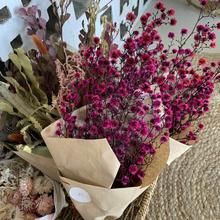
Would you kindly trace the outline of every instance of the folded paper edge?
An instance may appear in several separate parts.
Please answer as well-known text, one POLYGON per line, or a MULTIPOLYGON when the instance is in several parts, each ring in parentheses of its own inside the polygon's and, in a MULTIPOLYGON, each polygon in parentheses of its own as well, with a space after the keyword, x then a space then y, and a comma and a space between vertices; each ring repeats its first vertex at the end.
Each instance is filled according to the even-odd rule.
POLYGON ((141 186, 142 188, 148 186, 153 183, 163 170, 166 167, 168 158, 170 153, 170 149, 169 142, 166 142, 159 147, 161 148, 156 149, 156 152, 151 163, 147 166, 145 173, 145 176, 141 186))
POLYGON ((170 145, 170 152, 167 162, 168 166, 169 165, 175 160, 187 151, 192 147, 191 145, 187 145, 180 142, 172 138, 169 139, 170 145))
POLYGON ((52 179, 58 182, 60 182, 60 178, 59 177, 57 168, 55 163, 53 160, 53 158, 49 158, 39 155, 34 154, 32 153, 28 153, 21 150, 19 151, 13 151, 13 153, 14 153, 21 158, 29 163, 34 167, 41 171, 43 173, 48 176, 52 179), (39 160, 44 160, 47 165, 45 166, 47 167, 41 167, 41 164, 39 167, 39 160), (47 169, 49 166, 49 170, 47 169), (48 172, 51 171, 52 169, 52 172, 48 172))

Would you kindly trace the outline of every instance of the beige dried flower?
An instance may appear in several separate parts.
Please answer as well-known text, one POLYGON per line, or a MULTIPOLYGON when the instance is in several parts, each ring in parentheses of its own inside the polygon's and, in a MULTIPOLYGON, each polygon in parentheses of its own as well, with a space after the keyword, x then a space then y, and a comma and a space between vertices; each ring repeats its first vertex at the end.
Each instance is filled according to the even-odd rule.
POLYGON ((33 196, 29 195, 30 196, 22 197, 20 204, 18 206, 22 212, 23 211, 25 213, 35 213, 36 209, 35 202, 35 198, 37 197, 33 196))
POLYGON ((53 196, 49 196, 46 194, 44 194, 40 196, 36 201, 36 210, 37 214, 41 215, 39 216, 44 216, 52 213, 54 209, 54 201, 52 197, 53 196))
POLYGON ((52 181, 47 177, 43 176, 40 176, 36 177, 33 181, 33 189, 32 194, 41 194, 48 193, 52 192, 53 188, 53 186, 52 181))
POLYGON ((19 190, 23 197, 24 195, 25 197, 31 194, 33 187, 33 182, 31 178, 29 177, 25 177, 25 178, 20 180, 19 189, 19 190))
POLYGON ((16 207, 15 215, 14 215, 13 219, 18 220, 24 220, 25 219, 25 215, 24 212, 19 209, 19 207, 16 207))
POLYGON ((37 217, 35 214, 31 213, 27 213, 24 218, 24 220, 35 220, 37 217))
POLYGON ((9 195, 8 200, 11 204, 16 205, 18 205, 20 203, 22 196, 19 190, 18 190, 11 192, 9 195))

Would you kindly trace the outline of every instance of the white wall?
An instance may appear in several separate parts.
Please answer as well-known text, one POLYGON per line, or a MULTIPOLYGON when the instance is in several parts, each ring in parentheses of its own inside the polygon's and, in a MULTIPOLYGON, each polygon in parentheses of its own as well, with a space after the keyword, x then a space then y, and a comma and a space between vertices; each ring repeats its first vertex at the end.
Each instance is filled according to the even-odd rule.
MULTIPOLYGON (((188 4, 186 0, 163 0, 164 4, 169 8, 174 8, 176 11, 176 17, 178 21, 177 25, 175 27, 171 27, 167 28, 166 27, 162 28, 160 32, 162 36, 165 43, 168 43, 167 33, 170 31, 177 33, 181 30, 181 28, 185 27, 191 30, 196 21, 199 15, 199 9, 198 9, 193 6, 188 4)), ((220 30, 216 32, 217 36, 217 47, 214 49, 209 49, 205 51, 215 53, 219 52, 220 54, 220 30)), ((151 0, 147 10, 152 11, 154 8, 155 2, 158 2, 155 0, 151 0)), ((215 23, 220 22, 220 16, 217 16, 214 21, 212 20, 210 21, 215 23)))
MULTIPOLYGON (((24 40, 22 41, 26 43, 24 46, 27 50, 32 44, 30 40, 30 37, 26 37, 24 27, 22 20, 17 17, 14 12, 15 9, 22 6, 21 0, 0 0, 0 8, 7 4, 11 12, 12 17, 9 21, 5 23, 0 25, 0 40, 1 44, 0 57, 3 60, 7 60, 8 54, 12 49, 10 45, 10 41, 14 39, 19 32, 24 40)), ((200 11, 192 6, 189 6, 186 0, 162 0, 167 6, 175 9, 178 22, 177 26, 167 28, 165 27, 161 29, 161 33, 163 37, 165 43, 168 43, 167 33, 170 31, 179 32, 182 27, 192 28, 194 23, 195 23, 200 11)), ((69 11, 71 13, 71 17, 68 21, 64 27, 64 39, 72 46, 76 48, 79 42, 78 37, 79 31, 81 28, 81 21, 86 18, 83 14, 77 21, 75 18, 74 10, 72 4, 69 9, 69 11)), ((124 4, 123 12, 120 16, 119 10, 120 6, 120 0, 113 0, 110 4, 112 7, 113 17, 113 21, 119 23, 124 20, 127 13, 137 6, 138 0, 129 0, 127 4, 124 4)), ((139 0, 139 15, 146 11, 152 11, 157 0, 149 0, 144 4, 145 0, 139 0)), ((46 11, 49 5, 49 0, 32 0, 32 4, 37 4, 42 11, 43 17, 47 18, 47 14, 46 11)), ((218 31, 217 36, 217 48, 210 51, 212 52, 220 52, 220 31, 218 31)), ((99 35, 101 30, 100 25, 100 16, 98 16, 97 21, 97 35, 99 35)), ((100 9, 107 3, 111 0, 101 0, 100 9)), ((215 19, 215 22, 220 21, 220 16, 215 19)), ((117 43, 120 43, 120 39, 117 37, 117 43)))
MULTIPOLYGON (((22 20, 16 15, 15 10, 22 6, 21 0, 0 0, 0 8, 7 5, 12 15, 11 19, 3 24, 0 24, 0 43, 4 42, 4 45, 1 44, 0 57, 4 62, 8 57, 8 53, 12 51, 12 47, 10 46, 10 42, 19 34, 20 34, 25 44, 22 46, 26 49, 30 48, 33 45, 30 38, 26 36, 25 31, 26 33, 22 20)), ((119 24, 124 21, 127 13, 133 9, 138 7, 138 15, 142 14, 146 9, 148 5, 151 0, 126 0, 122 10, 122 14, 120 14, 120 0, 100 0, 100 10, 107 4, 112 7, 112 18, 113 22, 117 22, 119 24), (139 1, 139 5, 137 4, 139 1)), ((86 18, 85 13, 77 19, 75 13, 74 8, 72 3, 67 10, 71 15, 70 19, 66 22, 63 28, 64 38, 65 41, 74 48, 77 49, 79 42, 79 37, 78 39, 79 32, 82 28, 82 22, 84 19, 86 27, 86 18)), ((46 19, 48 18, 47 13, 47 9, 49 5, 49 0, 32 0, 30 5, 35 4, 40 8, 42 12, 42 16, 46 19)), ((96 27, 96 33, 99 37, 101 33, 101 28, 100 17, 107 9, 106 7, 102 12, 98 14, 97 18, 96 27)), ((116 39, 116 43, 120 44, 120 33, 116 39)), ((75 0, 76 2, 85 1, 87 2, 87 0, 75 0)), ((55 0, 58 2, 61 0, 55 0)))
MULTIPOLYGON (((27 41, 27 42, 24 46, 26 49, 30 47, 31 43, 30 42, 30 38, 27 38, 25 29, 24 24, 22 19, 17 16, 16 10, 22 6, 21 0, 0 0, 0 8, 7 6, 11 14, 11 18, 7 21, 2 24, 0 24, 0 41, 1 45, 0 54, 0 58, 4 61, 8 59, 8 55, 12 50, 10 43, 18 34, 21 34, 22 39, 23 37, 23 42, 27 41)), ((47 11, 46 11, 49 5, 49 1, 47 0, 32 0, 31 4, 38 5, 39 8, 42 9, 42 16, 46 18, 47 18, 47 11)))

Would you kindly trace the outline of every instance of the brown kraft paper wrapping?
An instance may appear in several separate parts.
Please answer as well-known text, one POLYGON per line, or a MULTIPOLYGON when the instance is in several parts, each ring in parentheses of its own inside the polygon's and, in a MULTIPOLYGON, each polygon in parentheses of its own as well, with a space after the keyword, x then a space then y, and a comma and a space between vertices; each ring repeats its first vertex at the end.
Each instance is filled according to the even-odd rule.
POLYGON ((19 151, 14 151, 14 153, 26 161, 39 170, 46 175, 52 179, 56 181, 60 181, 57 168, 55 163, 53 159, 49 157, 44 156, 35 154, 33 153, 29 153, 21 150, 19 151))
POLYGON ((147 189, 148 186, 155 180, 166 165, 169 154, 169 145, 168 143, 161 146, 157 151, 151 164, 147 168, 145 177, 141 186, 124 188, 111 189, 112 184, 117 174, 120 164, 106 139, 87 140, 83 139, 65 138, 55 137, 56 121, 42 131, 42 136, 55 162, 60 173, 60 179, 66 190, 69 194, 77 210, 85 220, 101 220, 108 216, 111 216, 116 218, 120 217, 128 205, 147 189))

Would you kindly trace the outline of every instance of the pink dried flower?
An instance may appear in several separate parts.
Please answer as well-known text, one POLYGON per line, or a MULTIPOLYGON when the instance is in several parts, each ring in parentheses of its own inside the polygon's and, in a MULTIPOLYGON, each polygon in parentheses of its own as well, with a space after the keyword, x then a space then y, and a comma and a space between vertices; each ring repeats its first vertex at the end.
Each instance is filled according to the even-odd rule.
POLYGON ((136 16, 133 12, 129 12, 126 17, 127 20, 131 22, 134 22, 136 18, 136 16))
POLYGON ((155 9, 162 11, 165 10, 165 6, 163 2, 161 1, 157 2, 155 5, 155 9))
POLYGON ((30 196, 23 196, 19 204, 18 205, 19 209, 25 213, 35 213, 36 209, 35 208, 35 198, 37 197, 33 196, 29 195, 30 196))
POLYGON ((146 15, 142 15, 140 18, 140 20, 142 24, 142 25, 146 25, 147 21, 148 21, 148 17, 146 15))
POLYGON ((164 143, 168 141, 170 139, 168 137, 164 136, 163 135, 160 139, 161 143, 164 143))
POLYGON ((207 60, 204 58, 200 58, 199 60, 199 64, 202 65, 206 64, 207 60))
POLYGON ((173 17, 170 21, 170 25, 175 26, 177 24, 177 20, 174 18, 173 17))
POLYGON ((135 175, 138 171, 139 170, 137 166, 138 165, 130 165, 129 170, 129 171, 131 175, 135 175))
POLYGON ((188 29, 184 28, 182 30, 181 28, 181 33, 182 35, 186 35, 188 33, 188 29))
POLYGON ((168 15, 170 16, 174 16, 175 14, 175 10, 173 9, 169 9, 167 12, 168 15))
POLYGON ((208 0, 199 0, 201 5, 204 6, 208 4, 208 0))
POLYGON ((44 216, 52 213, 54 209, 54 201, 52 196, 48 196, 47 194, 44 194, 40 196, 36 201, 36 210, 37 214, 41 215, 39 216, 44 216))
POLYGON ((201 123, 199 123, 198 127, 201 131, 204 127, 205 126, 201 123))
POLYGON ((17 206, 20 202, 22 197, 21 193, 17 190, 12 192, 11 192, 8 198, 8 201, 14 205, 16 205, 17 206))
MULTIPOLYGON (((104 51, 102 43, 98 42, 80 50, 79 61, 69 55, 66 63, 57 62, 61 87, 58 102, 64 124, 58 127, 57 136, 91 139, 106 138, 116 155, 121 165, 117 176, 114 185, 119 186, 133 186, 144 177, 146 166, 144 162, 146 158, 151 158, 156 151, 155 139, 159 137, 159 144, 167 142, 169 137, 179 133, 189 127, 193 121, 202 116, 208 109, 209 100, 214 89, 214 81, 220 78, 218 66, 200 65, 194 66, 191 60, 195 57, 196 53, 208 45, 215 42, 216 37, 214 33, 215 25, 199 24, 191 32, 186 29, 182 29, 180 39, 176 39, 175 33, 170 32, 169 37, 171 42, 169 47, 163 44, 163 40, 160 36, 158 29, 163 25, 175 25, 178 21, 173 17, 174 9, 167 10, 163 2, 158 2, 155 6, 157 13, 145 13, 141 18, 141 25, 140 30, 132 32, 131 26, 136 17, 132 11, 127 16, 128 35, 121 50, 113 42, 109 43, 109 52, 104 51), (86 104, 86 117, 79 127, 78 118, 72 116, 72 112, 86 104), (188 37, 194 39, 192 48, 186 47, 188 37), (176 55, 170 57, 170 52, 176 55)), ((185 139, 189 140, 196 139, 196 132, 192 132, 185 139)), ((203 17, 199 17, 198 21, 202 21, 203 17)))
POLYGON ((144 156, 139 156, 136 163, 139 165, 143 165, 145 160, 144 156))
POLYGON ((169 38, 174 39, 175 35, 173 32, 169 32, 168 35, 169 38))
POLYGON ((100 40, 99 37, 94 37, 94 42, 95 44, 99 44, 100 40))
POLYGON ((124 186, 127 186, 129 184, 129 180, 130 181, 128 176, 123 176, 121 181, 124 186))
POLYGON ((212 42, 210 45, 211 48, 216 48, 216 42, 212 42))
POLYGON ((33 182, 31 178, 29 177, 25 177, 25 178, 20 180, 19 187, 19 192, 23 195, 21 196, 26 196, 30 195, 31 192, 33 187, 33 182))

